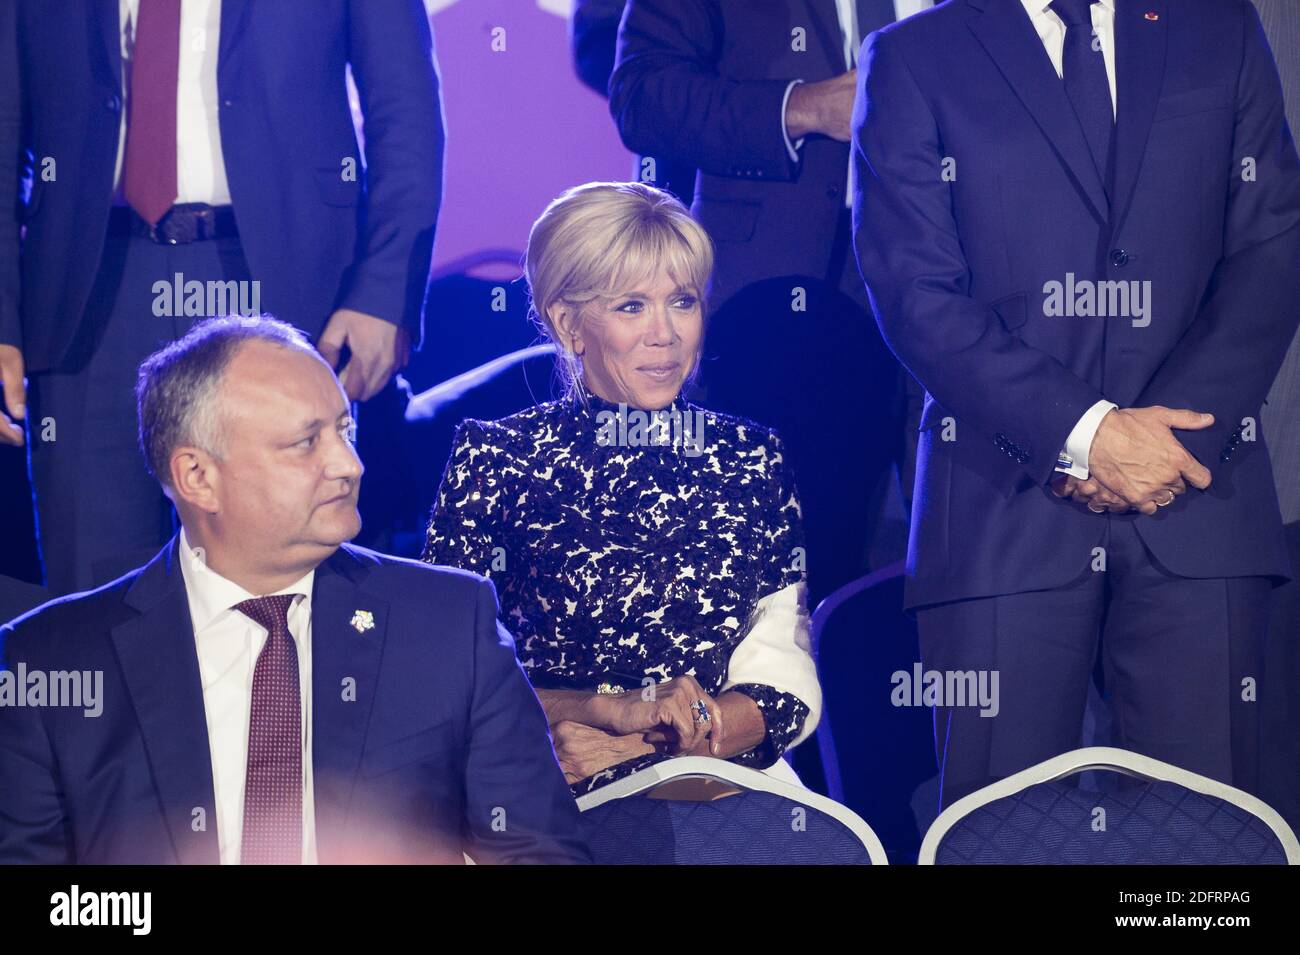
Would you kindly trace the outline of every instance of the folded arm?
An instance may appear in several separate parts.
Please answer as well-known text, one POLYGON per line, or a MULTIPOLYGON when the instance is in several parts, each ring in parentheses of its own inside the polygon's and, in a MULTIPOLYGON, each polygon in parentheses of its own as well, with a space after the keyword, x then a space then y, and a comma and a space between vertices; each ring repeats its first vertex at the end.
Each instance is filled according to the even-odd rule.
POLYGON ((609 84, 610 108, 625 145, 635 152, 666 157, 716 175, 791 181, 797 168, 787 151, 782 119, 789 78, 741 80, 720 76, 716 70, 717 52, 724 39, 718 6, 705 0, 630 0, 620 32, 615 70, 609 84))

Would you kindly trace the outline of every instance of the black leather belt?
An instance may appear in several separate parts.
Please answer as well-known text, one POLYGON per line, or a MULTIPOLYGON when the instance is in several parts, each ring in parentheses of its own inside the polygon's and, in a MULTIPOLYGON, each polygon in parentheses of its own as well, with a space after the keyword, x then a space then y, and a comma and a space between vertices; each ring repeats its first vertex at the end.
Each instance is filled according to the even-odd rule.
POLYGON ((158 244, 179 245, 205 240, 239 236, 231 205, 215 206, 199 203, 175 204, 155 225, 151 226, 130 207, 114 207, 110 213, 109 234, 148 238, 158 244))

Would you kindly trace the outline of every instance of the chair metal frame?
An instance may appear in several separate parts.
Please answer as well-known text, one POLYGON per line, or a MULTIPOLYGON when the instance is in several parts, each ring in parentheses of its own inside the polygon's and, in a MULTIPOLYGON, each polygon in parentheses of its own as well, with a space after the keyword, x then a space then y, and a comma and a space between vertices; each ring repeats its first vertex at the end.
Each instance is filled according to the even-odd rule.
POLYGON ((938 849, 946 835, 959 820, 980 807, 1038 784, 1053 781, 1088 770, 1099 769, 1114 771, 1140 779, 1168 781, 1197 792, 1224 800, 1252 814, 1268 825, 1282 845, 1289 865, 1300 864, 1300 845, 1295 834, 1278 812, 1253 795, 1223 783, 1164 762, 1129 751, 1111 747, 1086 747, 1062 754, 993 783, 959 800, 943 810, 925 834, 918 856, 918 865, 934 865, 938 849))
MULTIPOLYGON (((844 603, 861 593, 881 583, 902 576, 905 571, 905 560, 899 561, 865 575, 839 588, 820 602, 812 614, 811 631, 812 652, 815 660, 819 660, 820 643, 824 628, 835 611, 844 603)), ((842 804, 844 795, 838 757, 834 742, 828 703, 824 698, 820 719, 815 734, 828 794, 832 800, 842 804)))
POLYGON ((845 806, 812 791, 786 783, 753 769, 710 757, 689 756, 674 758, 651 766, 586 794, 577 800, 579 810, 584 811, 614 800, 641 794, 665 782, 685 778, 707 778, 730 784, 745 790, 771 793, 812 808, 831 817, 846 827, 863 844, 873 865, 888 865, 888 860, 881 842, 867 823, 845 806))

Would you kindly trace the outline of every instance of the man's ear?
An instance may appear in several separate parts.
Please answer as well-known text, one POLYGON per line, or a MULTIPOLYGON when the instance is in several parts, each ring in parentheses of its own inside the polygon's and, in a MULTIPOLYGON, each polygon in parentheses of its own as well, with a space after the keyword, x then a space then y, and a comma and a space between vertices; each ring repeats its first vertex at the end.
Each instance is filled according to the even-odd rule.
POLYGON ((220 472, 212 455, 200 448, 189 446, 176 448, 170 459, 170 472, 174 502, 183 501, 196 509, 213 514, 219 511, 220 472))

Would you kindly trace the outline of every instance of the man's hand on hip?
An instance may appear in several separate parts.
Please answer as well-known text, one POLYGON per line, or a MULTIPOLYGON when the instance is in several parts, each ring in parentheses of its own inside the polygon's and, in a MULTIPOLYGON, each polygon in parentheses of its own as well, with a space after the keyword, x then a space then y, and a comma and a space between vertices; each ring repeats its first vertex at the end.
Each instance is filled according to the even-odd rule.
POLYGON ((1090 478, 1144 514, 1154 514, 1159 507, 1186 490, 1186 483, 1204 491, 1211 483, 1211 473, 1189 453, 1173 434, 1173 429, 1200 430, 1214 425, 1213 416, 1185 409, 1152 406, 1139 408, 1112 409, 1103 419, 1094 437, 1088 456, 1090 478))
POLYGON ((9 414, 0 409, 0 444, 19 446, 24 445, 24 431, 21 423, 26 417, 26 391, 24 373, 24 361, 20 350, 12 345, 0 344, 0 384, 3 388, 4 405, 9 414))
POLYGON ((371 315, 348 309, 339 309, 332 314, 317 342, 317 349, 336 372, 350 400, 367 401, 382 389, 394 373, 406 366, 410 357, 410 336, 405 328, 371 315), (339 371, 338 367, 344 343, 350 349, 349 362, 339 371))

